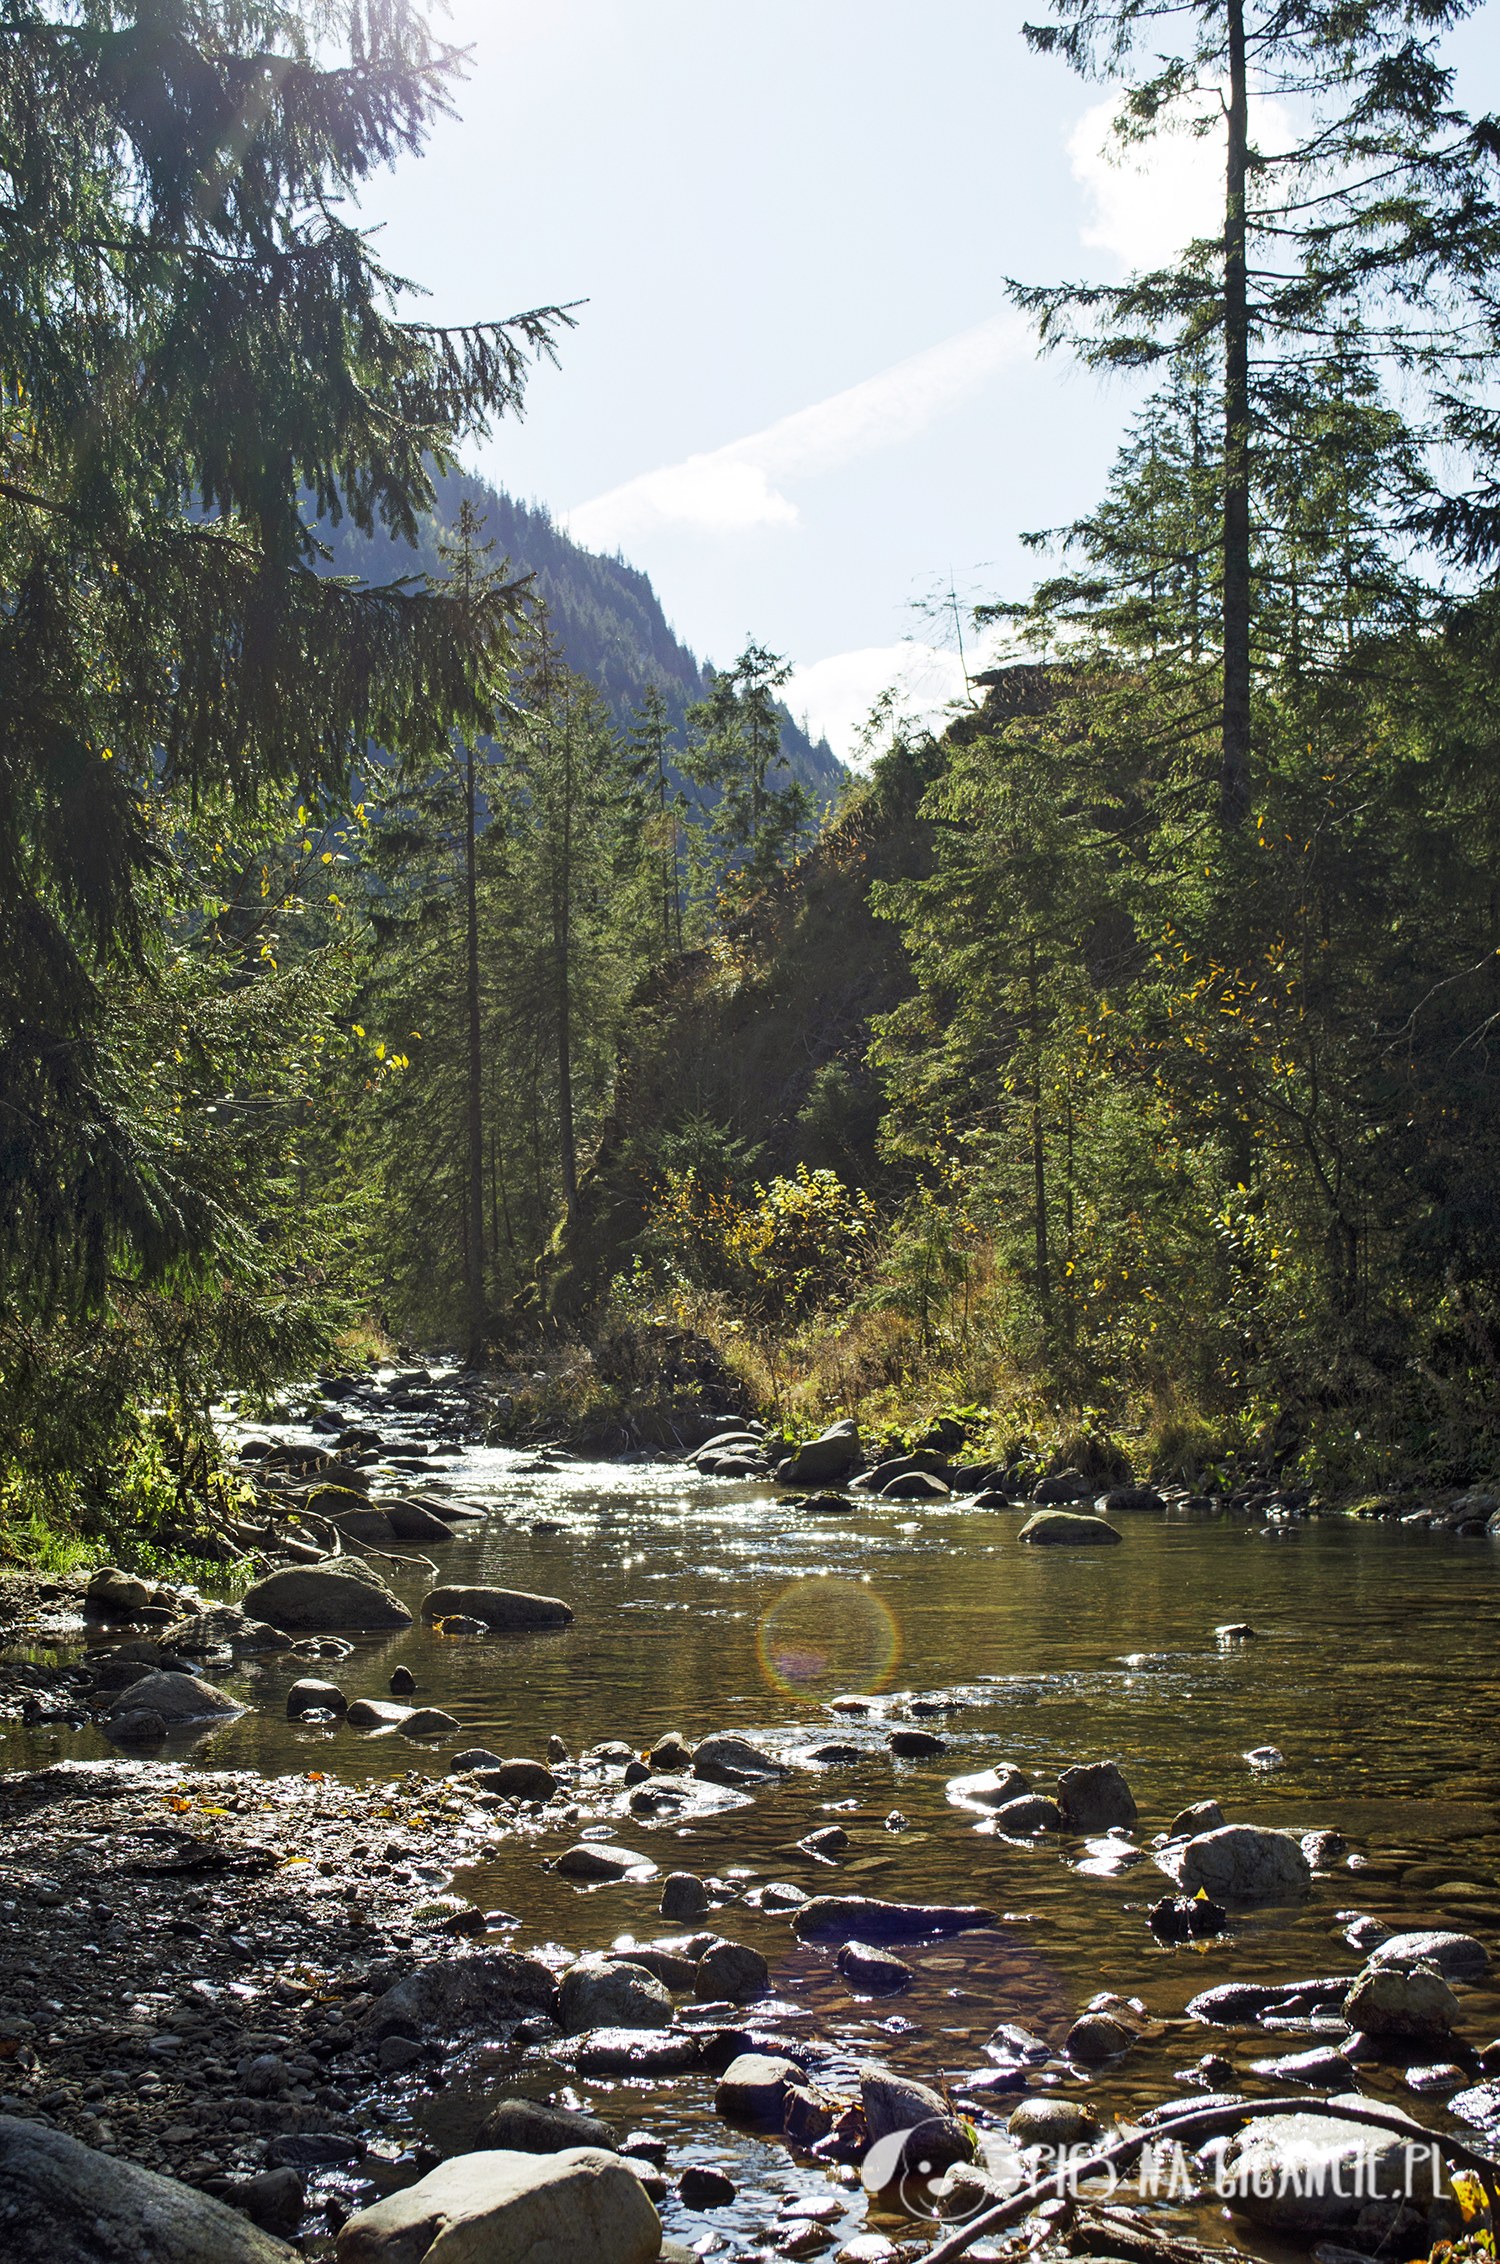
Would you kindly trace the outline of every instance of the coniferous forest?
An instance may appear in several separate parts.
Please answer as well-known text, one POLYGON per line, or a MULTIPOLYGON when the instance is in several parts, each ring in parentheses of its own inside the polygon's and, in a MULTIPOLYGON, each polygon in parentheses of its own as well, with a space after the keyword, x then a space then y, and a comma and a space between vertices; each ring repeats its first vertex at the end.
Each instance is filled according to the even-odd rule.
POLYGON ((1035 535, 1039 580, 978 608, 1010 653, 937 730, 872 716, 865 776, 811 746, 778 697, 787 664, 754 642, 706 672, 669 632, 648 582, 461 475, 464 445, 522 411, 532 367, 567 356, 568 308, 440 331, 391 313, 391 279, 330 199, 424 138, 458 60, 407 6, 358 11, 341 61, 310 10, 15 6, 4 25, 3 1175, 0 1401, 6 1546, 120 1525, 213 1458, 209 1406, 229 1392, 272 1395, 367 1334, 525 1369, 527 1344, 578 1347, 570 1421, 631 1427, 610 1363, 640 1386, 654 1339, 701 1338, 763 1413, 791 1421, 982 1406, 1022 1439, 1081 1429, 1132 1437, 1184 1475, 1256 1451, 1319 1481, 1375 1487, 1411 1468, 1482 1475, 1497 1450, 1497 710, 1494 122, 1459 114, 1434 46, 1461 5, 1274 11, 1061 1, 1031 47, 1130 88, 1118 132, 1143 144, 1221 85, 1228 155, 1222 232, 1116 288, 1016 279, 1044 349, 1148 376, 1150 389, 1093 511, 1035 535), (1273 152, 1256 138, 1253 91, 1299 102, 1305 138, 1273 152))
MULTIPOLYGON (((994 375, 991 317, 725 447, 680 439, 683 458, 557 513, 477 474, 567 382, 591 309, 570 297, 440 325, 360 215, 378 175, 439 155, 472 60, 414 0, 0 0, 0 2234, 7 2264, 643 2264, 782 2257, 860 2264, 1494 2264, 1500 2212, 1500 1802, 1491 1606, 1500 1512, 1500 117, 1465 109, 1453 60, 1476 0, 1042 0, 1010 68, 1109 93, 1090 119, 1132 165, 1184 137, 1215 156, 1213 216, 1173 259, 1112 282, 1025 272, 994 283, 1119 447, 1086 508, 1022 532, 1024 576, 953 612, 964 695, 927 714, 879 696, 846 765, 797 701, 888 647, 796 660, 751 621, 735 651, 689 650, 644 571, 573 538, 642 488, 751 513, 737 561, 788 558, 797 515, 766 463, 844 468, 994 375)), ((908 158, 860 92, 885 85, 918 158, 951 123, 917 98, 919 43, 993 38, 979 0, 724 10, 574 0, 494 15, 520 59, 486 143, 485 256, 534 221, 521 103, 634 228, 642 182, 594 146, 603 83, 646 178, 661 85, 706 95, 718 179, 672 143, 676 190, 759 226, 664 309, 633 268, 606 281, 697 386, 706 309, 806 402, 822 350, 766 291, 802 72, 849 107, 881 168, 908 158)), ((870 173, 806 220, 815 266, 842 250, 870 173)), ((654 441, 625 411, 578 484, 654 441)))

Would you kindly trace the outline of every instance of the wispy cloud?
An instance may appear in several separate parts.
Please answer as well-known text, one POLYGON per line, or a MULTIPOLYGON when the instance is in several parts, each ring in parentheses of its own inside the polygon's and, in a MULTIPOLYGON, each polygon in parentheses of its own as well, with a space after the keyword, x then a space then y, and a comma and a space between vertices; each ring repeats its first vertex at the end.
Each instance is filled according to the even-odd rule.
POLYGON ((739 534, 758 528, 792 526, 798 521, 797 507, 780 486, 827 473, 914 436, 948 410, 977 394, 1001 369, 1031 355, 1027 326, 1008 311, 747 437, 643 474, 568 511, 564 522, 575 540, 595 549, 611 548, 629 538, 669 527, 711 534, 739 534))
MULTIPOLYGON (((1223 133, 1212 128, 1200 137, 1187 132, 1162 132, 1152 141, 1123 152, 1111 135, 1117 104, 1113 98, 1090 108, 1081 118, 1067 142, 1072 174, 1089 199, 1093 214, 1081 231, 1084 244, 1114 253, 1129 270, 1148 270, 1171 261, 1193 237, 1214 234, 1222 225, 1225 163, 1223 133)), ((1220 110, 1216 96, 1204 95, 1199 115, 1212 120, 1220 110)))
POLYGON ((903 716, 916 723, 937 723, 948 703, 964 694, 963 670, 957 655, 915 640, 906 640, 889 646, 858 649, 795 666, 784 695, 794 715, 804 717, 813 739, 823 734, 842 760, 853 762, 860 758, 859 734, 881 694, 893 689, 903 716))

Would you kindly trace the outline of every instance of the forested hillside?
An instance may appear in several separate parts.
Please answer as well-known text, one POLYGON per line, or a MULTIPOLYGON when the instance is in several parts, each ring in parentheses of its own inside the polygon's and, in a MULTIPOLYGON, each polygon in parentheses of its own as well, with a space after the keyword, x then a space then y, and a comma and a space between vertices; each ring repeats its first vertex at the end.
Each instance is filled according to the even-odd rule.
MULTIPOLYGON (((1114 286, 1013 282, 1043 347, 1149 373, 1149 390, 1094 510, 1035 537, 1043 578, 977 608, 1010 652, 945 731, 892 728, 867 780, 850 780, 786 715, 787 662, 755 641, 703 667, 672 634, 648 580, 461 473, 462 451, 523 406, 531 363, 566 350, 566 309, 446 334, 392 318, 367 245, 331 221, 327 200, 421 134, 454 58, 398 8, 350 79, 325 72, 299 9, 277 12, 290 92, 269 96, 261 158, 225 185, 210 159, 226 115, 179 104, 165 63, 124 40, 113 77, 67 38, 14 42, 29 123, 6 160, 20 210, 49 215, 4 237, 6 472, 0 487, 0 962, 0 1508, 13 1552, 172 1530, 226 1498, 209 1410, 226 1390, 259 1399, 366 1343, 451 1346, 477 1368, 572 1344, 575 1393, 546 1417, 631 1436, 661 1346, 688 1340, 768 1416, 912 1425, 942 1408, 1040 1458, 1071 1438, 1187 1478, 1239 1462, 1346 1488, 1500 1471, 1500 892, 1500 528, 1493 404, 1496 129, 1459 113, 1436 39, 1462 9, 1268 15, 1246 60, 1243 11, 1204 3, 1175 62, 1142 53, 1119 131, 1145 143, 1212 84, 1228 162, 1222 225, 1161 270, 1114 286), (1258 153, 1253 121, 1270 83, 1304 104, 1308 139, 1258 153)), ((1060 5, 1031 43, 1085 72, 1130 73, 1144 15, 1060 5)), ((231 108, 240 18, 178 27, 231 108)))
MULTIPOLYGON (((335 527, 321 521, 317 531, 332 553, 328 570, 378 583, 409 573, 441 575, 440 545, 467 498, 483 521, 483 535, 514 576, 532 575, 565 663, 597 684, 616 725, 624 729, 650 683, 660 688, 674 736, 683 735, 688 706, 706 699, 710 685, 702 665, 672 632, 649 578, 624 560, 587 552, 556 526, 546 507, 521 503, 480 480, 455 469, 434 478, 432 506, 418 518, 415 547, 379 530, 367 534, 346 518, 335 527)), ((825 800, 837 791, 844 769, 822 737, 815 742, 782 704, 781 754, 790 773, 825 800)))

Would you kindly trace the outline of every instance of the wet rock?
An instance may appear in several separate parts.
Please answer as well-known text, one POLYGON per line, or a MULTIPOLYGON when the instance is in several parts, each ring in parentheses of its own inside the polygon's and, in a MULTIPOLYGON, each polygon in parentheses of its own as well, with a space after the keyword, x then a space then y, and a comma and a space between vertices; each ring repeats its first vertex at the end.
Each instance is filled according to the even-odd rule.
POLYGON ((1032 1545, 1113 1545, 1122 1539, 1120 1532, 1100 1516, 1055 1509, 1043 1509, 1032 1515, 1022 1527, 1018 1536, 1020 1543, 1032 1545))
POLYGON ((365 2016, 361 2028, 371 2035, 384 2034, 405 2023, 442 2034, 552 2010, 558 1988, 550 1970, 535 1960, 498 1950, 429 1959, 383 1994, 365 2016))
POLYGON ((377 1631, 411 1626, 412 1616, 379 1577, 367 1567, 342 1558, 314 1566, 301 1566, 273 1573, 250 1587, 244 1598, 245 1613, 292 1632, 377 1631))
POLYGON ((1314 1869, 1328 1869, 1344 1855, 1347 1843, 1339 1832, 1328 1828, 1303 1833, 1300 1837, 1300 1844, 1309 1863, 1314 1869))
POLYGON ((948 1799, 958 1805, 989 1809, 998 1809, 1032 1792, 1031 1778, 1013 1763, 1002 1761, 990 1769, 950 1779, 945 1788, 948 1799))
POLYGON ((267 2232, 288 2237, 297 2231, 305 2208, 305 2187, 303 2178, 295 2167, 285 2166, 266 2170, 234 2185, 229 2197, 255 2224, 267 2232))
POLYGON ((509 1799, 546 1801, 559 1790, 559 1780, 544 1764, 521 1756, 481 1766, 474 1774, 484 1790, 499 1794, 509 1799))
MULTIPOLYGON (((357 1505, 336 1515, 321 1507, 317 1513, 334 1525, 343 1542, 352 1541, 380 1548, 392 1548, 398 1537, 395 1526, 383 1511, 356 1496, 351 1498, 357 1505)), ((283 1553, 296 1554, 296 1549, 286 1548, 283 1553)))
POLYGON ((809 1833, 796 1844, 802 1850, 826 1858, 830 1858, 846 1850, 850 1844, 848 1833, 841 1826, 830 1825, 809 1833))
POLYGON ((171 1727, 185 1723, 232 1717, 246 1710, 213 1685, 188 1674, 158 1672, 149 1673, 131 1684, 114 1699, 106 1724, 134 1712, 152 1711, 171 1727))
POLYGON ((143 1746, 162 1742, 168 1734, 168 1724, 160 1712, 147 1708, 133 1708, 126 1712, 112 1715, 105 1726, 112 1741, 118 1745, 143 1746))
POLYGON ((295 2264, 296 2252, 228 2206, 172 2178, 160 2176, 82 2144, 37 2122, 9 2116, 0 2120, 0 2213, 7 2264, 115 2264, 149 2259, 149 2264, 295 2264))
POLYGON ((1411 1967, 1372 1965, 1354 1982, 1342 2009, 1350 2028, 1368 2035, 1418 2039, 1446 2038, 1459 2014, 1459 2001, 1436 1966, 1419 1964, 1411 1967))
POLYGON ((852 1896, 819 1896, 811 1899, 791 1915, 792 1928, 802 1940, 813 1940, 852 1935, 870 1942, 909 1941, 999 1925, 995 1912, 978 1906, 926 1905, 852 1896))
POLYGON ((1216 1640, 1221 1647, 1227 1647, 1257 1639, 1258 1632, 1250 1623, 1223 1623, 1214 1629, 1216 1640))
POLYGON ((1061 1831, 1062 1815, 1057 1803, 1048 1796, 1032 1793, 1011 1800, 993 1811, 995 1828, 1010 1837, 1028 1837, 1042 1831, 1061 1831))
POLYGON ((423 1597, 420 1609, 424 1622, 457 1616, 477 1618, 490 1630, 506 1632, 571 1624, 575 1616, 571 1607, 559 1599, 496 1587, 438 1587, 423 1597))
POLYGON ((268 2142, 265 2159, 268 2168, 290 2167, 304 2170, 321 2169, 343 2165, 361 2159, 368 2150, 366 2141, 359 2137, 325 2132, 284 2133, 268 2142))
POLYGON ((672 1732, 658 1740, 646 1756, 650 1768, 660 1773, 683 1773, 691 1767, 694 1754, 679 1734, 672 1732))
POLYGON ((502 1766, 502 1757, 488 1749, 475 1747, 463 1749, 451 1757, 448 1765, 451 1774, 467 1774, 483 1769, 496 1769, 502 1766))
POLYGON ((1191 1897, 1163 1897, 1147 1914, 1148 1925, 1159 1940, 1178 1942, 1193 1938, 1211 1938, 1223 1930, 1228 1915, 1224 1907, 1203 1895, 1191 1897))
POLYGON ((150 1606, 152 1591, 150 1585, 114 1567, 104 1567, 95 1572, 89 1580, 84 1596, 84 1615, 91 1618, 130 1620, 137 1611, 150 1606))
POLYGON ((628 1950, 612 1950, 605 1953, 611 1962, 640 1965, 669 1991, 679 1992, 693 1989, 697 1968, 698 1958, 660 1949, 632 1947, 628 1950))
POLYGON ((1500 2125, 1500 2083, 1490 2082, 1467 2089, 1452 2096, 1447 2101, 1448 2111, 1476 2127, 1492 2130, 1500 2125))
POLYGON ((1326 2046, 1317 2046, 1302 2052, 1253 2060, 1250 2064, 1255 2071, 1284 2081, 1304 2084, 1319 2089, 1334 2090, 1347 2088, 1354 2075, 1353 2067, 1343 2054, 1326 2046))
POLYGON ((1137 2040, 1137 2030, 1105 2011, 1086 2011, 1073 2023, 1065 2039, 1064 2049, 1069 2059, 1089 2065, 1098 2064, 1122 2056, 1137 2040))
POLYGON ((948 1750, 947 1741, 931 1732, 918 1729, 895 1729, 888 1734, 887 1744, 894 1757, 912 1759, 937 1757, 948 1750))
POLYGON ((635 1787, 647 1782, 652 1774, 647 1764, 633 1757, 625 1766, 624 1781, 627 1787, 635 1787))
POLYGON ((1091 1482, 1074 1468, 1043 1478, 1034 1488, 1032 1499, 1042 1505, 1062 1504, 1092 1499, 1094 1490, 1091 1482))
POLYGON ((1166 1509, 1166 1503, 1162 1496, 1154 1487, 1147 1485, 1127 1485, 1110 1489, 1100 1498, 1100 1506, 1105 1514, 1158 1512, 1166 1509))
POLYGON ((1064 1829, 1073 1834, 1086 1834, 1135 1825, 1138 1811, 1130 1789, 1116 1763, 1107 1761, 1076 1765, 1061 1773, 1058 1780, 1058 1802, 1064 1829))
POLYGON ((1339 2227, 1353 2227, 1370 2193, 1399 2193, 1404 2169, 1403 2138, 1311 2113, 1264 2118, 1230 2139, 1223 2153, 1224 2180, 1234 2209, 1285 2235, 1317 2236, 1339 2227))
POLYGON ((1263 1745, 1245 1751, 1242 1757, 1252 1769, 1263 1772, 1279 1770, 1285 1767, 1285 1759, 1280 1750, 1272 1745, 1263 1745))
POLYGON ((406 1722, 413 1712, 411 1708, 391 1702, 367 1699, 357 1699, 348 1705, 345 1718, 350 1727, 364 1729, 397 1728, 406 1722))
POLYGON ((1071 2147, 1098 2135, 1099 2125, 1091 2110, 1080 2102, 1063 2099, 1034 2098, 1021 2101, 1010 2115, 1007 2125, 1008 2133, 1023 2147, 1036 2145, 1052 2149, 1071 2147))
POLYGON ((727 2176, 707 2165, 693 2164, 684 2169, 679 2176, 677 2188, 678 2199, 684 2208, 694 2212, 703 2212, 730 2205, 737 2197, 737 2189, 727 2176))
POLYGON ((1218 1802, 1210 1800, 1190 1805, 1179 1812, 1170 1825, 1167 1836, 1169 1842, 1193 1838, 1224 1828, 1225 1820, 1218 1802))
POLYGON ((1219 2025, 1234 2025, 1255 2020, 1262 2014, 1294 2000, 1305 2007, 1341 2004, 1349 1985, 1346 1976, 1282 1984, 1258 1983, 1225 1983, 1194 1995, 1185 2008, 1189 2017, 1219 2025))
POLYGON ((637 2176, 612 2153, 590 2147, 571 2147, 547 2156, 515 2151, 486 2151, 450 2158, 415 2184, 349 2217, 336 2237, 337 2264, 421 2264, 424 2257, 484 2258, 484 2264, 524 2264, 524 2259, 587 2257, 590 2264, 650 2264, 661 2252, 661 2223, 637 2176))
POLYGON ((816 1486, 844 1475, 860 1460, 861 1448, 857 1425, 850 1419, 831 1426, 820 1436, 803 1444, 792 1457, 778 1467, 777 1478, 781 1484, 794 1487, 816 1486))
POLYGON ((862 2180, 871 2191, 895 2185, 905 2173, 913 2172, 925 2178, 974 2159, 975 2145, 969 2128, 950 2109, 942 2095, 924 2084, 905 2079, 872 2062, 860 2066, 860 2107, 868 2143, 861 2167, 862 2180))
POLYGON ((827 1766, 854 1764, 869 1758, 869 1748, 836 1741, 831 1741, 808 1748, 799 1749, 799 1757, 827 1766))
POLYGON ((1392 1934, 1375 1949, 1369 1961, 1371 1966, 1405 1968, 1422 1962, 1431 1965, 1447 1979, 1477 1980, 1488 1970, 1489 1960, 1485 1948, 1474 1936, 1441 1930, 1392 1934))
POLYGON ((598 2027, 655 2029, 669 2024, 672 2016, 671 1998, 664 1984, 643 1967, 631 1962, 588 1958, 569 1968, 560 1983, 558 2017, 564 2033, 572 2036, 598 2027))
POLYGON ((1309 1890, 1312 1872, 1297 1838, 1289 1833, 1248 1825, 1231 1825, 1168 1846, 1157 1854, 1157 1864, 1189 1896, 1202 1889, 1213 1899, 1232 1905, 1295 1899, 1309 1890))
POLYGON ((704 2001, 742 2002, 766 1993, 770 1985, 769 1965, 763 1955, 747 1946, 732 1942, 721 1942, 708 1949, 698 1961, 694 1979, 695 1994, 704 2001))
POLYGON ((462 1726, 456 1717, 438 1708, 426 1707, 410 1711, 400 1726, 402 1735, 411 1738, 442 1736, 458 1731, 462 1726))
POLYGON ((1461 2088, 1467 2081, 1467 2073, 1454 2062, 1446 2062, 1422 2066, 1408 2066, 1404 2072, 1404 2079, 1408 2089, 1417 2095, 1442 2097, 1461 2088))
POLYGON ((173 1621, 162 1631, 161 1644, 185 1656, 202 1657, 230 1650, 248 1655, 288 1650, 287 1634, 266 1622, 251 1618, 237 1606, 215 1605, 173 1621))
POLYGON ((451 1525, 431 1510, 415 1502, 403 1499, 383 1501, 380 1505, 397 1539, 419 1543, 439 1544, 451 1542, 454 1534, 451 1525))
POLYGON ((684 2029, 664 2028, 646 2031, 617 2028, 602 2028, 590 2031, 558 2049, 569 2056, 580 2075, 622 2075, 639 2079, 665 2077, 700 2065, 704 2040, 684 2029))
POLYGON ((736 1788, 788 1774, 782 1762, 737 1736, 722 1734, 703 1739, 692 1751, 692 1773, 697 1779, 736 1788))
POLYGON ((854 1505, 846 1495, 830 1491, 824 1491, 804 1497, 799 1501, 793 1500, 787 1506, 799 1508, 804 1515, 816 1516, 847 1515, 852 1513, 854 1505))
POLYGON ((887 1481, 880 1489, 880 1498, 897 1501, 947 1501, 950 1497, 950 1487, 932 1471, 909 1470, 887 1481))
POLYGON ((566 1851, 558 1858, 554 1867, 560 1876, 586 1881, 615 1880, 637 1871, 654 1868, 650 1858, 617 1846, 594 1842, 581 1842, 566 1851))
POLYGON ((302 1678, 293 1684, 287 1695, 286 1712, 288 1719, 296 1719, 307 1713, 318 1712, 342 1716, 347 1712, 347 1700, 344 1693, 333 1683, 312 1678, 302 1678))
POLYGON ((853 1988, 875 1994, 891 1994, 905 1988, 912 1980, 912 1969, 890 1952, 873 1945, 849 1940, 837 1951, 833 1963, 853 1988))
POLYGON ((1383 1921, 1372 1916, 1350 1912, 1342 1912, 1337 1915, 1344 1923, 1344 1940, 1359 1951, 1374 1951, 1392 1938, 1393 1929, 1383 1921))
POLYGON ((714 2098, 715 2111, 726 2119, 761 2127, 781 2129, 788 2090, 802 2086, 803 2071, 791 2060, 754 2052, 741 2054, 731 2062, 718 2081, 714 2098))

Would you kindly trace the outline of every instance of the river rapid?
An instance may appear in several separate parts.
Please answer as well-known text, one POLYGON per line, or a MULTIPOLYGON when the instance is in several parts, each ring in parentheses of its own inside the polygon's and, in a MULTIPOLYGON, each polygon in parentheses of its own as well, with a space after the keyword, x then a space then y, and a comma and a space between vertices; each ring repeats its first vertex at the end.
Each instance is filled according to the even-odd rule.
MULTIPOLYGON (((1500 1543, 1327 1518, 1267 1525, 1256 1516, 1179 1512, 1126 1516, 1118 1548, 1021 1548, 1022 1512, 879 1502, 854 1494, 848 1515, 808 1518, 766 1486, 706 1479, 681 1464, 567 1464, 539 1471, 536 1451, 468 1448, 424 1483, 488 1513, 431 1555, 443 1582, 527 1589, 565 1598, 576 1616, 567 1629, 521 1637, 443 1636, 417 1621, 399 1636, 359 1637, 335 1666, 275 1655, 218 1678, 249 1710, 193 1747, 183 1764, 378 1782, 419 1767, 437 1776, 463 1746, 540 1758, 555 1734, 575 1758, 611 1739, 640 1750, 676 1730, 690 1743, 719 1730, 792 1754, 835 1737, 861 1757, 835 1766, 797 1765, 776 1787, 687 1821, 620 1814, 605 1833, 655 1865, 655 1875, 581 1887, 546 1867, 580 1832, 539 1817, 453 1881, 478 1906, 516 1914, 506 1945, 559 1960, 680 1932, 657 1916, 661 1873, 689 1869, 735 1895, 704 1922, 766 1954, 776 1997, 753 2015, 934 2083, 975 2075, 1002 2020, 1057 2041, 1097 1990, 1135 1995, 1169 2027, 1086 2084, 1101 2116, 1181 2095, 1181 2072, 1208 2050, 1226 2053, 1246 2089, 1275 2089, 1249 2062, 1317 2038, 1176 2025, 1190 1996, 1217 1983, 1357 1972, 1342 1926, 1357 1911, 1402 1928, 1448 1926, 1500 1945, 1500 1757, 1495 1734, 1500 1543), (1348 1847, 1303 1901, 1238 1914, 1214 1941, 1160 1946, 1144 1913, 1168 1889, 1149 1844, 1186 1804, 1211 1798, 1230 1821, 1342 1833, 1348 1847), (858 1998, 832 1969, 832 1947, 800 1944, 784 1915, 745 1906, 744 1893, 779 1879, 813 1892, 987 1904, 1004 1925, 904 1951, 915 1977, 898 1998, 858 1998), (1116 1760, 1138 1802, 1137 1863, 1048 1836, 1017 1844, 947 1794, 948 1780, 1011 1760, 1047 1791, 1070 1763, 1116 1760), (435 1744, 285 1720, 285 1693, 299 1673, 331 1673, 348 1696, 384 1697, 396 1665, 463 1728, 435 1744), (941 1735, 947 1751, 915 1762, 891 1758, 887 1733, 917 1722, 941 1735), (830 1864, 797 1849, 803 1835, 831 1822, 847 1829, 850 1846, 830 1864), (1226 1622, 1249 1623, 1251 1639, 1220 1640, 1226 1622), (1269 1745, 1281 1766, 1246 1760, 1269 1745)), ((810 2180, 784 2148, 714 2126, 711 2076, 573 2082, 554 2061, 486 2050, 468 2056, 439 2094, 390 2089, 391 2126, 452 2150, 472 2128, 476 2099, 500 2085, 546 2093, 657 2133, 682 2161, 718 2162, 741 2187, 736 2210, 676 2222, 680 2237, 747 2227, 810 2180)), ((100 1732, 10 1728, 2 1758, 9 1769, 110 1752, 100 1732)), ((1463 1992, 1462 2037, 1482 2048, 1500 2031, 1500 1994, 1487 1983, 1463 1992)), ((1451 2127, 1437 2100, 1414 2101, 1399 2066, 1361 2070, 1364 2090, 1451 2127)), ((414 1615, 433 1578, 424 1564, 376 1559, 414 1615)), ((1231 2227, 1199 2209, 1193 2229, 1223 2239, 1231 2227)), ((1276 2246, 1237 2222, 1233 2236, 1271 2256, 1276 2246)))

